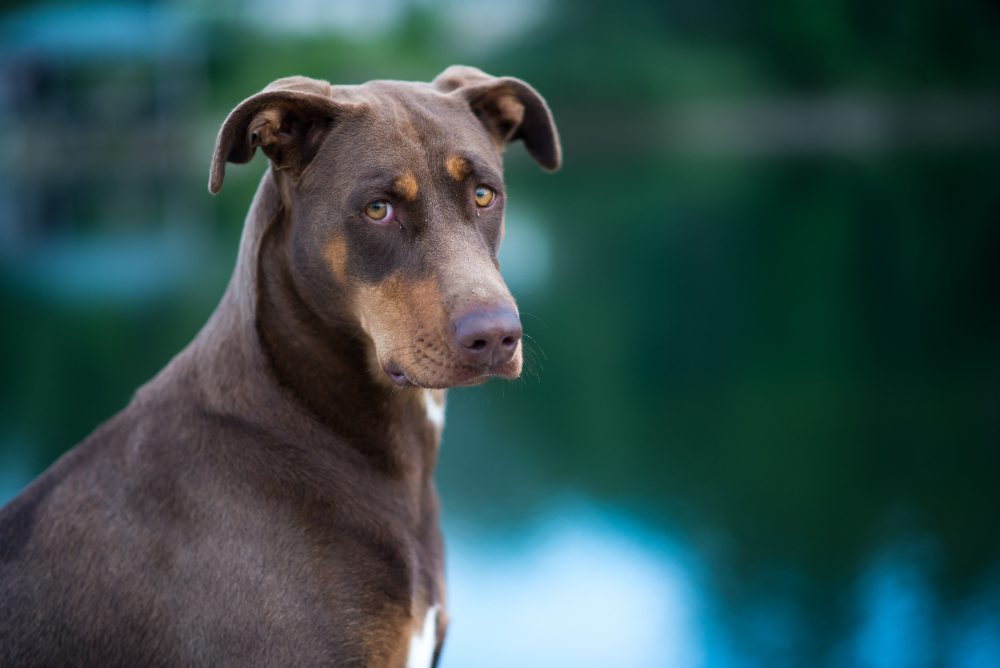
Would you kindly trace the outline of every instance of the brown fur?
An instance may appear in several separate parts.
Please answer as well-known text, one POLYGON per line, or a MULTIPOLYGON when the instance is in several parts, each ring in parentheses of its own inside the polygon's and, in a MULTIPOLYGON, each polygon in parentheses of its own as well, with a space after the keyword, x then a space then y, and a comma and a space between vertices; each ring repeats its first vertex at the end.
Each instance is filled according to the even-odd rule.
POLYGON ((504 200, 500 146, 518 138, 547 170, 560 166, 558 138, 545 102, 522 81, 492 78, 472 68, 452 67, 430 84, 377 81, 353 88, 297 77, 279 80, 235 108, 220 132, 210 179, 212 193, 222 188, 226 162, 246 163, 259 145, 271 162, 248 213, 234 276, 218 308, 194 341, 136 394, 129 406, 54 464, 0 512, 0 666, 403 666, 412 635, 431 606, 438 605, 438 654, 447 628, 443 549, 433 477, 440 429, 426 417, 423 390, 442 406, 445 387, 519 375, 521 354, 494 366, 471 364, 455 345, 452 323, 463 314, 514 303, 496 269, 504 200), (382 225, 364 217, 365 206, 378 199, 392 202, 398 220, 382 225), (476 210, 472 195, 480 183, 497 190, 496 204, 476 210), (445 166, 452 155, 468 167, 459 177, 445 166), (386 374, 395 367, 405 372, 404 388, 386 374))

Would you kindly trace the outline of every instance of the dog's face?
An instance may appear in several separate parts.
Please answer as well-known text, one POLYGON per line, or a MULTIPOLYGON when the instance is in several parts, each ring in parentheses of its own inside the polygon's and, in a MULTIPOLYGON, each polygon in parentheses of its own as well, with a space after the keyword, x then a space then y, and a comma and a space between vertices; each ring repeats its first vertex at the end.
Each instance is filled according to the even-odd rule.
POLYGON ((284 239, 287 263, 297 295, 317 316, 331 322, 354 321, 368 338, 378 377, 396 385, 441 388, 480 383, 493 376, 515 379, 521 372, 521 327, 516 305, 500 275, 496 256, 503 236, 505 193, 502 177, 502 154, 505 144, 522 138, 530 154, 547 170, 557 169, 561 160, 558 138, 549 110, 538 93, 519 80, 493 78, 476 69, 456 66, 445 71, 430 84, 378 81, 355 87, 332 87, 325 82, 297 77, 278 81, 240 105, 227 120, 219 136, 210 188, 215 193, 221 187, 225 162, 247 162, 258 145, 271 160, 278 189, 291 224, 284 239))

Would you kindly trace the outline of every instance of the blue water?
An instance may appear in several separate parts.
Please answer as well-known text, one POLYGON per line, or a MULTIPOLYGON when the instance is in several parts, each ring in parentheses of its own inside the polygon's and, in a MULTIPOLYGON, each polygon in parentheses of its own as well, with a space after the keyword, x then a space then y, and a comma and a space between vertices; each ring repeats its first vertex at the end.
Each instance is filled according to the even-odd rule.
MULTIPOLYGON (((727 668, 742 666, 797 665, 792 645, 801 626, 791 601, 776 600, 758 610, 748 622, 756 628, 758 642, 772 645, 766 653, 727 632, 721 613, 725 605, 705 564, 677 538, 666 536, 619 511, 578 501, 559 505, 537 517, 529 527, 512 532, 483 533, 480 528, 446 521, 449 553, 449 610, 453 619, 441 665, 445 668, 519 666, 523 668, 613 666, 620 668, 687 667, 727 668)), ((982 594, 948 615, 935 601, 928 574, 906 549, 888 549, 874 556, 847 597, 853 600, 856 622, 841 645, 828 654, 826 665, 865 668, 916 668, 939 665, 967 668, 1000 667, 1000 592, 995 583, 983 582, 982 594)))
POLYGON ((696 566, 681 547, 621 516, 580 502, 562 506, 540 517, 525 533, 488 535, 470 526, 447 524, 450 613, 453 618, 442 664, 444 668, 464 666, 498 667, 503 666, 629 666, 640 667, 705 665, 709 655, 704 590, 696 575, 696 566))

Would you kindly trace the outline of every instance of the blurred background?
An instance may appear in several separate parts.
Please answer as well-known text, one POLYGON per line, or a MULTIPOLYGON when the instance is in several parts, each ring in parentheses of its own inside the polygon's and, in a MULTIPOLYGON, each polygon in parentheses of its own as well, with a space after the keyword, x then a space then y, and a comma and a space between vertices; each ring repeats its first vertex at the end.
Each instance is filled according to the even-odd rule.
POLYGON ((509 211, 500 267, 519 302, 532 346, 530 370, 520 382, 451 391, 438 475, 449 554, 452 623, 442 667, 673 667, 812 666, 996 668, 1000 654, 1000 6, 987 0, 513 0, 503 3, 480 0, 178 0, 141 3, 3 3, 0 17, 0 502, 7 499, 115 411, 197 333, 217 303, 233 268, 242 222, 266 161, 229 169, 222 194, 211 198, 206 187, 213 137, 230 109, 273 79, 298 73, 348 85, 376 78, 428 80, 453 62, 527 80, 549 100, 563 137, 566 166, 556 175, 543 174, 518 146, 508 151, 509 211))

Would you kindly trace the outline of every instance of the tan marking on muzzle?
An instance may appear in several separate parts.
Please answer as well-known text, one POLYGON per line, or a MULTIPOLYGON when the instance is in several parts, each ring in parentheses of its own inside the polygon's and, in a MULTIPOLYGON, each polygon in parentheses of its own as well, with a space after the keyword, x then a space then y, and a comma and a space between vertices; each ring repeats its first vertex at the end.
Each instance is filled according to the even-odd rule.
POLYGON ((416 199, 418 192, 418 185, 416 179, 411 173, 407 172, 394 181, 393 188, 398 195, 408 202, 411 202, 416 199))
POLYGON ((346 266, 347 258, 346 241, 342 236, 335 237, 327 244, 324 255, 328 265, 340 285, 344 285, 347 281, 346 266))
POLYGON ((446 331, 447 315, 443 306, 436 278, 432 277, 414 281, 396 273, 376 285, 363 286, 359 288, 359 305, 363 325, 370 337, 374 340, 380 363, 399 361, 405 368, 407 355, 418 343, 418 337, 440 346, 441 334, 446 331))
POLYGON ((445 167, 449 174, 457 181, 461 181, 466 177, 470 170, 469 164, 467 160, 458 156, 449 156, 445 161, 445 167))

